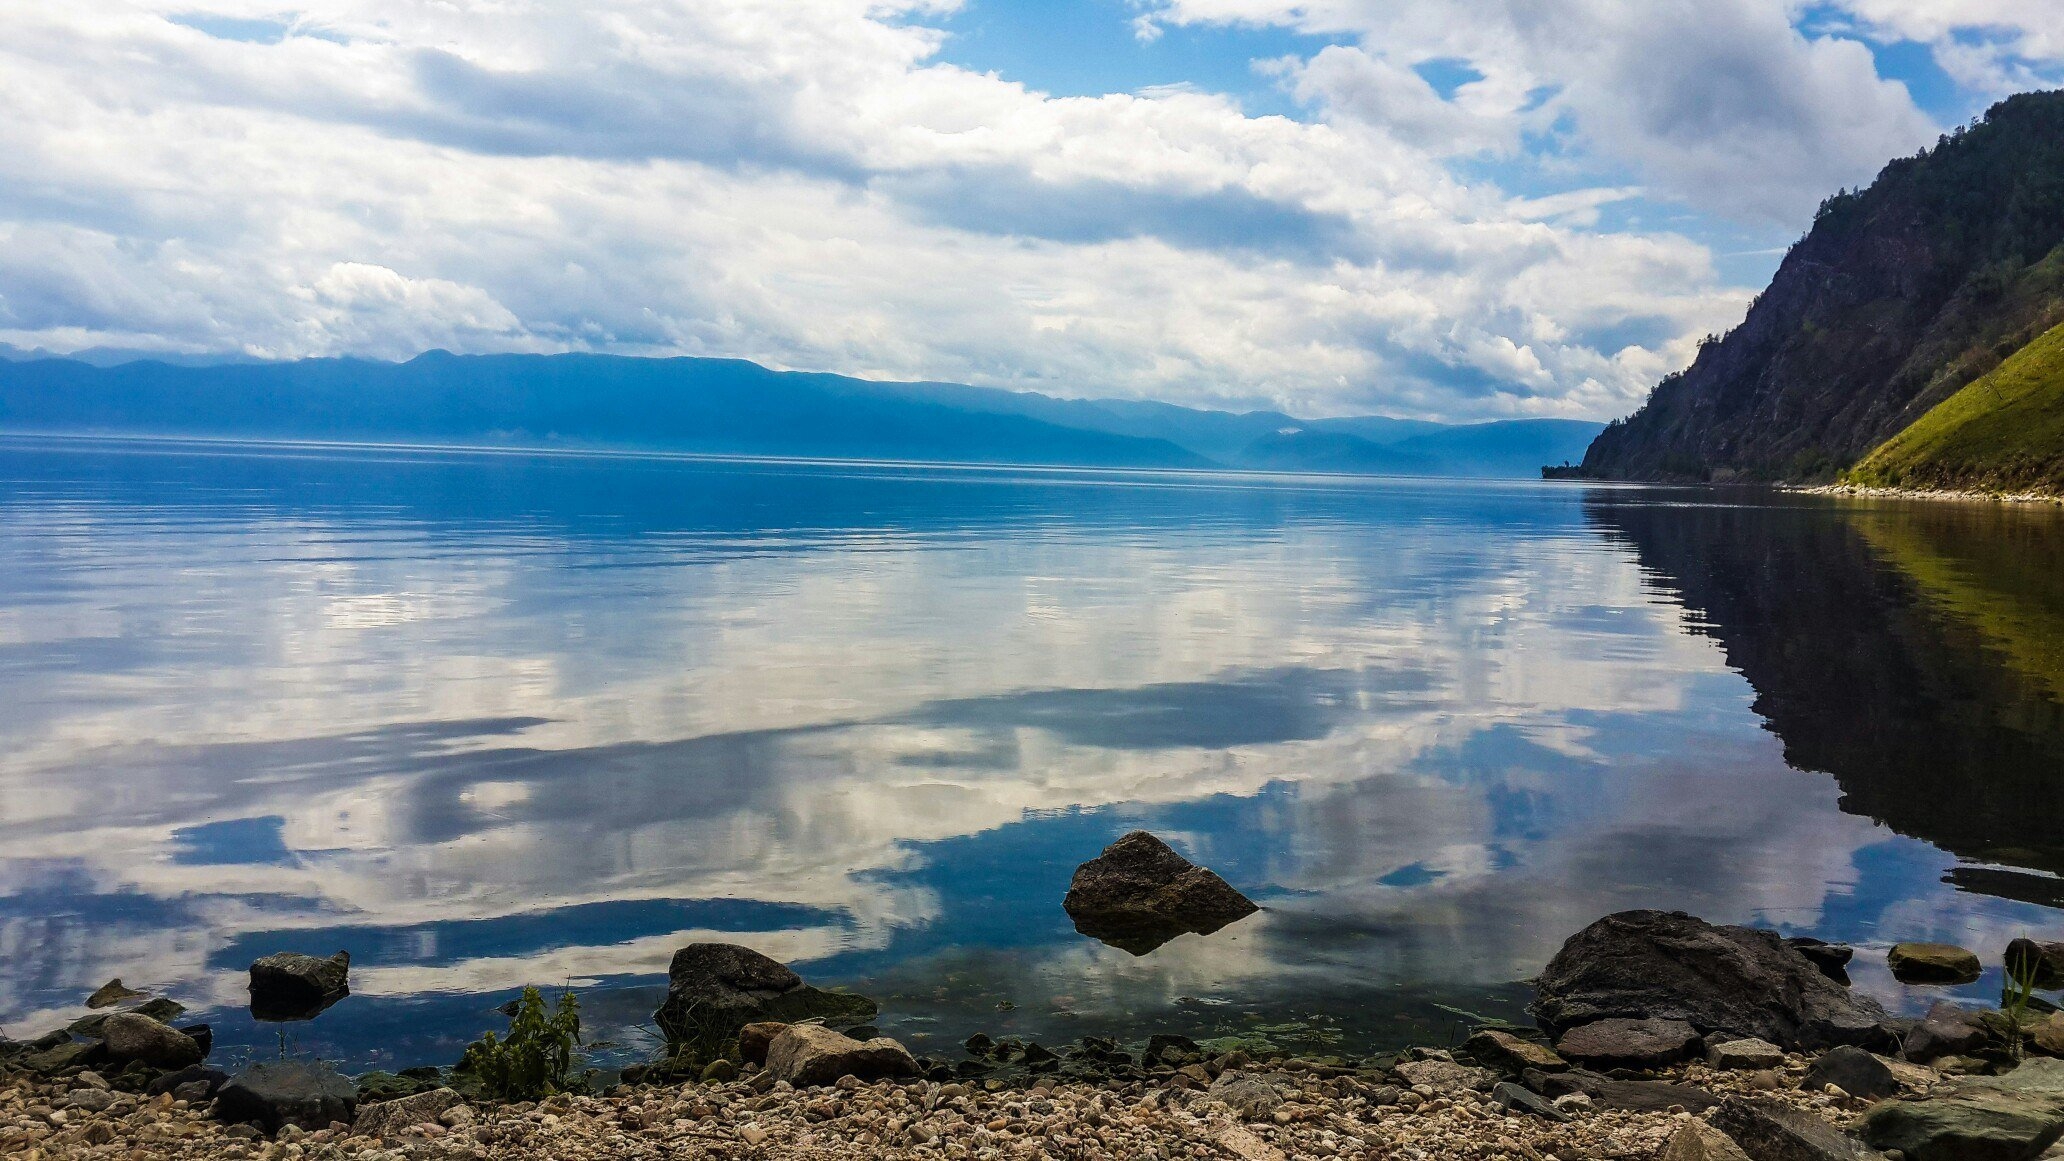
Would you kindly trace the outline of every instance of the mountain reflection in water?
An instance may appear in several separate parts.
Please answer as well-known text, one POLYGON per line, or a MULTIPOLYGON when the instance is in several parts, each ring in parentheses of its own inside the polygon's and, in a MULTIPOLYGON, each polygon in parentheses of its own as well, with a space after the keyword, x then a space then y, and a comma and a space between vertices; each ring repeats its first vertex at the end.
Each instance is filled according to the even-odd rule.
MULTIPOLYGON (((60 1020, 108 977, 167 991, 213 1022, 226 1055, 277 1052, 276 1033, 241 1014, 244 966, 273 950, 353 953, 352 997, 291 1034, 292 1046, 357 1068, 451 1061, 518 986, 574 983, 616 1058, 642 1054, 670 951, 696 939, 742 942, 884 1001, 883 1028, 941 1056, 968 1034, 1254 1033, 1308 1047, 1444 1037, 1465 1011, 1520 1018, 1521 986, 1568 933, 1610 910, 1655 905, 1839 939, 1953 938, 1987 949, 2056 924, 2058 841, 2041 816, 2060 771, 2056 520, 1709 493, 1539 485, 703 462, 640 458, 11 442, 0 450, 0 1021, 15 1034, 60 1020), (1150 829, 1265 907, 1212 937, 1183 935, 1141 959, 1077 935, 1059 904, 1075 866, 1130 829, 1150 829)), ((1901 993, 1863 953, 1857 982, 1910 1009, 1930 997, 1901 993)))

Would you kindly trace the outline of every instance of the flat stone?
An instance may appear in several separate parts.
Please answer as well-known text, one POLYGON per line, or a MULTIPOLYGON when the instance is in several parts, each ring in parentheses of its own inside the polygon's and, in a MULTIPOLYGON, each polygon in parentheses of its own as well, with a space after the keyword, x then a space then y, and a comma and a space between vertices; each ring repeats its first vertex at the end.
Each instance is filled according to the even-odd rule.
POLYGON ((1695 1028, 1682 1020, 1614 1018, 1602 1020, 1572 1028, 1557 1041, 1556 1050, 1562 1057, 1594 1065, 1653 1070, 1683 1060, 1692 1054, 1701 1038, 1695 1028))
POLYGON ((412 1127, 439 1121, 443 1114, 463 1104, 465 1100, 451 1088, 439 1088, 430 1091, 392 1100, 363 1105, 359 1108, 351 1126, 351 1135, 378 1138, 395 1136, 412 1127))
POLYGON ((1398 1063, 1391 1071, 1408 1086, 1425 1085, 1441 1093, 1452 1093, 1487 1090, 1497 1081, 1496 1076, 1485 1070, 1457 1064, 1450 1060, 1427 1059, 1398 1063))
POLYGON ((1215 873, 1190 862, 1158 838, 1144 831, 1133 831, 1114 842, 1097 857, 1078 866, 1062 905, 1080 933, 1136 955, 1144 955, 1178 935, 1191 932, 1208 935, 1260 909, 1215 873))
POLYGON ((784 1080, 797 1087, 830 1084, 848 1074, 864 1081, 917 1075, 920 1071, 913 1057, 896 1041, 883 1037, 862 1042, 820 1025, 791 1025, 774 1037, 769 1046, 766 1069, 777 1081, 784 1080))
POLYGON ((1890 1066, 1873 1054, 1852 1046, 1843 1046, 1832 1050, 1814 1063, 1802 1079, 1801 1087, 1810 1092, 1820 1091, 1830 1083, 1852 1097, 1867 1100, 1892 1095, 1900 1089, 1900 1083, 1890 1066))
POLYGON ((1478 1031, 1465 1042, 1464 1049, 1479 1062, 1510 1075, 1519 1075, 1530 1067, 1549 1072, 1566 1070, 1568 1063, 1547 1046, 1495 1029, 1478 1031))
POLYGON ((1960 985, 1976 981, 1982 974, 1982 964, 1975 953, 1956 945, 1920 942, 1907 942, 1894 945, 1888 953, 1888 962, 1895 978, 1904 983, 1943 984, 1960 985))
POLYGON ((1501 1108, 1558 1122, 1566 1122, 1572 1119, 1570 1115, 1543 1097, 1518 1084, 1508 1081, 1497 1084, 1492 1090, 1491 1097, 1501 1108))
POLYGON ((279 1061, 258 1064, 234 1076, 216 1095, 216 1116, 227 1123, 256 1122, 272 1133, 289 1123, 310 1130, 325 1128, 333 1121, 352 1123, 357 1104, 357 1085, 324 1063, 300 1061, 279 1061))
POLYGON ((200 1063, 205 1054, 194 1039, 158 1021, 137 1013, 124 1012, 111 1015, 102 1028, 102 1037, 109 1057, 119 1063, 138 1061, 154 1068, 177 1069, 200 1063))
POLYGON ((1728 1135, 1701 1120, 1692 1118, 1685 1121, 1666 1146, 1658 1161, 1753 1161, 1728 1135))
POLYGON ((1283 1098, 1276 1088, 1260 1077, 1244 1072, 1229 1071, 1222 1074, 1210 1084, 1206 1092, 1207 1097, 1224 1103, 1245 1120, 1264 1120, 1283 1104, 1283 1098))
POLYGON ((1731 1138, 1752 1161, 1863 1161, 1880 1156, 1818 1117, 1765 1098, 1730 1098, 1722 1103, 1711 1124, 1731 1138))
POLYGON ((2064 1061, 2031 1060, 2004 1076, 1964 1078, 1924 1100, 1885 1101, 1868 1112, 1863 1125, 1866 1139, 1880 1149, 1900 1149, 1910 1161, 2030 1161, 2064 1137, 2064 1061))
POLYGON ((1709 1044, 1706 1055, 1707 1063, 1714 1068, 1733 1071, 1751 1071, 1773 1069, 1782 1065, 1786 1054, 1780 1047, 1756 1038, 1727 1039, 1709 1044))

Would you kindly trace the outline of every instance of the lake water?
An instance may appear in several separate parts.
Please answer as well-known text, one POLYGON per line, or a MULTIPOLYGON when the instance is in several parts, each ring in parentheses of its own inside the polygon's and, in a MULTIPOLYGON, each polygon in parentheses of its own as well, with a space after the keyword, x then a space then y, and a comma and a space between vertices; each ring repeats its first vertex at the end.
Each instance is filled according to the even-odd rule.
POLYGON ((270 951, 353 952, 353 996, 284 1040, 352 1069, 452 1062, 523 984, 577 987, 603 1063, 646 1057, 670 952, 698 939, 741 942, 883 1001, 885 1031, 943 1057, 968 1034, 1255 1033, 1300 1049, 1446 1040, 1475 1013, 1523 1020, 1524 986, 1565 936, 1606 912, 1649 905, 1860 943, 1856 983, 1908 1011, 1942 994, 1890 982, 1881 949, 1896 938, 1947 938, 1996 954, 2016 934, 2064 935, 2064 524, 2053 512, 1554 484, 1140 474, 9 440, 0 447, 0 1021, 17 1037, 65 1020, 110 976, 178 998, 217 1028, 218 1060, 278 1053, 282 1031, 243 1014, 245 966, 270 951), (1263 904, 1260 915, 1137 957, 1077 935, 1059 905, 1074 867, 1132 828, 1153 830, 1263 904))

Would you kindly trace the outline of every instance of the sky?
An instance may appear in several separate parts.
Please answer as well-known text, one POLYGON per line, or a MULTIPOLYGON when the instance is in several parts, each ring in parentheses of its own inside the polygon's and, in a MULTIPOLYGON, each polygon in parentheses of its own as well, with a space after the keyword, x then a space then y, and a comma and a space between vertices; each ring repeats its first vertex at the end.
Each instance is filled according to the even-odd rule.
POLYGON ((1826 195, 1858 184, 2014 91, 2064 85, 2063 0, 653 0, 13 0, 0 15, 0 344, 56 352, 106 348, 277 359, 343 355, 402 360, 428 349, 729 356, 787 368, 1320 415, 1377 413, 1447 420, 1625 414, 1706 335, 1733 327, 1826 195))

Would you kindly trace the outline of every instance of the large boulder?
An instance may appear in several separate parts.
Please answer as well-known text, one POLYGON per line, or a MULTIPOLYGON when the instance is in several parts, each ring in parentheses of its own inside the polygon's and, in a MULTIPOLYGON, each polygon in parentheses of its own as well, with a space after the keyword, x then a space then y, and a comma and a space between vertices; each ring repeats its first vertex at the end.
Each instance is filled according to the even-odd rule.
POLYGON ((2031 1161, 2064 1136, 2064 1061, 2032 1060, 2004 1076, 1964 1079, 1921 1100, 1884 1102, 1870 1110, 1864 1121, 1864 1136, 1877 1149, 1900 1149, 1910 1161, 2031 1161))
POLYGON ((873 1001, 861 996, 828 991, 807 984, 787 966, 746 947, 724 944, 694 944, 678 950, 671 960, 667 995, 654 1017, 675 1047, 706 1048, 711 1056, 723 1054, 745 1025, 760 1022, 794 1023, 813 1019, 840 1026, 858 1025, 872 1019, 878 1010, 873 1001))
POLYGON ((254 962, 249 969, 250 1011, 255 1018, 268 1021, 286 1021, 311 1019, 349 994, 348 979, 350 956, 346 950, 324 959, 295 953, 277 953, 254 962))
POLYGON ((1209 934, 1260 909, 1213 871, 1194 865, 1161 840, 1144 831, 1134 831, 1113 842, 1098 857, 1078 866, 1063 904, 1079 933, 1141 956, 1183 933, 1209 934))
POLYGON ((1884 1010, 1874 1001, 1852 994, 1773 932, 1708 923, 1680 912, 1632 911, 1604 917, 1569 939, 1538 978, 1532 1011, 1544 1028, 1557 1033, 1594 1021, 1617 1018, 1682 1020, 1702 1032, 1757 1037, 1791 1050, 1847 1043, 1870 1045, 1883 1039, 1884 1010))
POLYGON ((119 1063, 138 1061, 153 1068, 173 1070, 198 1064, 206 1055, 200 1045, 191 1037, 145 1015, 125 1012, 112 1015, 102 1025, 101 1034, 109 1057, 119 1063))
POLYGON ((1982 976, 1982 965, 1977 954, 1959 946, 1939 943, 1907 942, 1894 945, 1888 953, 1888 963, 1894 978, 1904 983, 1961 985, 1976 981, 1982 976))
POLYGON ((1561 1057, 1599 1067, 1620 1067, 1651 1070, 1663 1068, 1689 1057, 1700 1044, 1700 1034, 1689 1024, 1680 1020, 1613 1018, 1580 1025, 1563 1034, 1555 1048, 1561 1057))
POLYGON ((255 1123, 274 1133, 288 1123, 310 1130, 327 1128, 331 1122, 352 1122, 357 1103, 356 1084, 324 1063, 289 1060, 258 1064, 233 1077, 216 1095, 216 1117, 228 1123, 255 1123))
POLYGON ((896 1041, 882 1036, 862 1042, 820 1025, 792 1025, 774 1037, 768 1047, 766 1069, 775 1079, 799 1087, 828 1085, 849 1074, 862 1081, 919 1075, 920 1070, 913 1057, 896 1041))

